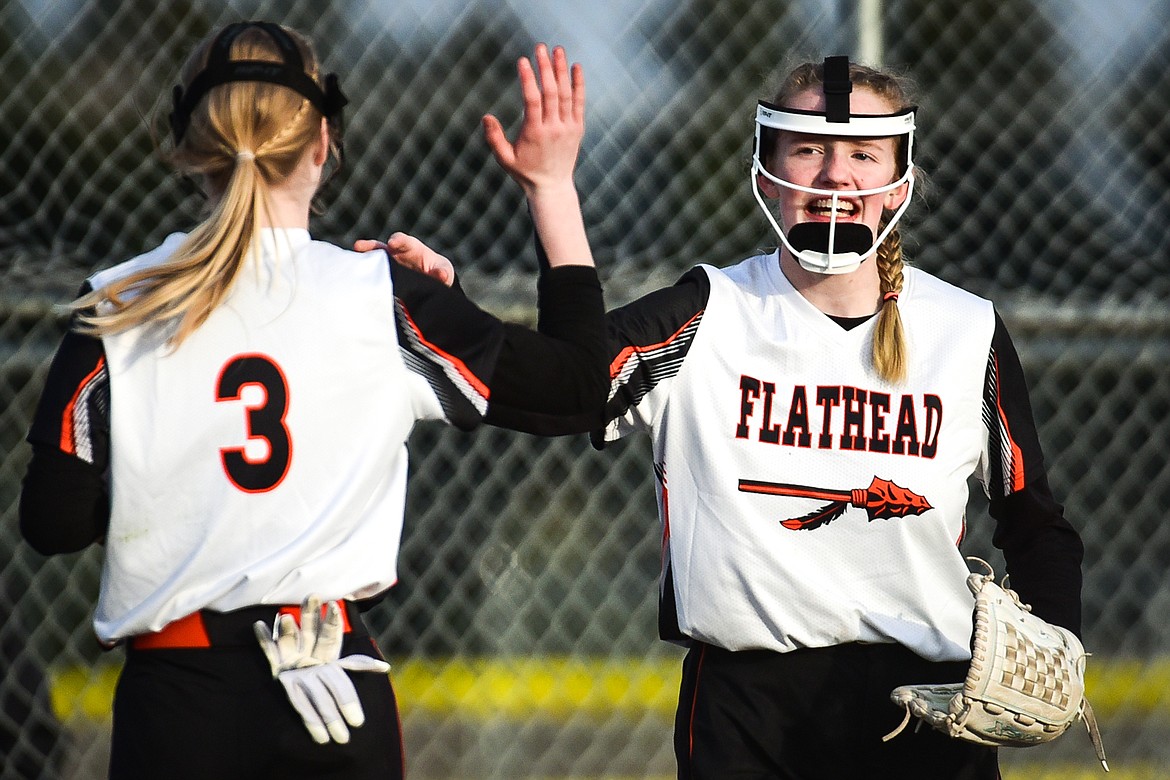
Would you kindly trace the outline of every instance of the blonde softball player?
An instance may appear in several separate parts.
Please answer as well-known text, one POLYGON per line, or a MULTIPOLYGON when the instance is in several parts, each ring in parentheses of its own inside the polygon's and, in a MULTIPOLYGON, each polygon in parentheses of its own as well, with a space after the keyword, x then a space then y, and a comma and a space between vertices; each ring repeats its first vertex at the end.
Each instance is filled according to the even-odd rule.
MULTIPOLYGON (((893 688, 910 683, 962 682, 970 659, 972 597, 960 544, 964 537, 969 476, 977 477, 987 495, 1013 587, 1041 618, 1079 633, 1082 542, 1049 488, 1022 370, 1006 328, 990 303, 905 264, 898 224, 913 194, 915 109, 897 77, 833 56, 791 70, 771 100, 758 104, 751 185, 780 242, 778 249, 723 268, 700 265, 676 283, 607 314, 611 356, 609 401, 589 418, 539 419, 539 433, 556 434, 594 429, 596 445, 642 430, 652 439, 662 537, 660 635, 687 646, 674 742, 680 778, 995 780, 997 752, 926 729, 883 741, 905 715, 889 698, 893 688)), ((501 404, 487 419, 516 425, 531 417, 501 404)), ((505 379, 495 387, 499 399, 519 397, 524 389, 505 379)))
POLYGON ((103 644, 124 646, 127 659, 115 694, 111 778, 401 778, 405 770, 397 709, 384 661, 362 622, 361 609, 395 584, 407 472, 405 441, 416 420, 437 419, 470 430, 496 404, 492 390, 505 369, 530 390, 511 412, 571 415, 602 400, 606 381, 602 298, 571 177, 583 130, 584 77, 559 48, 518 63, 526 115, 515 142, 492 116, 485 119, 486 138, 500 164, 521 184, 552 265, 542 276, 540 305, 557 313, 540 333, 502 323, 444 284, 392 262, 388 253, 428 261, 418 242, 396 236, 383 251, 358 253, 312 239, 308 229, 310 203, 339 144, 343 98, 335 76, 324 76, 305 38, 276 24, 247 21, 218 30, 191 54, 174 95, 170 157, 178 170, 202 179, 213 206, 207 220, 140 256, 90 277, 73 325, 54 359, 29 438, 33 452, 21 498, 21 532, 38 551, 51 555, 103 543, 104 561, 94 627, 103 644), (552 374, 574 389, 565 395, 542 392, 552 374))

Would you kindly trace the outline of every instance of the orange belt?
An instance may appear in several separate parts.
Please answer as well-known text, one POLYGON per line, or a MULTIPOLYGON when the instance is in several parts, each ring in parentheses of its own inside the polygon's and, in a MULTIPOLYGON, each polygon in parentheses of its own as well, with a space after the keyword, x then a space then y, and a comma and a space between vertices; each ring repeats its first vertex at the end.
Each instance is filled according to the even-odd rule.
MULTIPOLYGON (((158 631, 133 636, 128 639, 129 647, 135 650, 170 649, 190 649, 228 646, 251 645, 256 643, 253 625, 257 620, 272 625, 279 615, 290 614, 299 622, 301 610, 299 605, 266 605, 225 612, 202 610, 188 615, 171 622, 158 631)), ((356 606, 353 602, 341 601, 344 633, 352 633, 355 622, 360 625, 360 617, 356 606)))

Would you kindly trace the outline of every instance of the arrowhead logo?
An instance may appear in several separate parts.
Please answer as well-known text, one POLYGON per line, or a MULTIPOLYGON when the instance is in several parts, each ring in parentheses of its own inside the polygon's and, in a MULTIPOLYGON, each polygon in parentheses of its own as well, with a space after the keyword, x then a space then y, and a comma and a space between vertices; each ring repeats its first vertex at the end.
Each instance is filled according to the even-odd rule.
POLYGON ((843 491, 755 480, 739 480, 739 490, 743 492, 816 499, 830 502, 806 516, 781 521, 781 525, 792 530, 811 530, 825 525, 841 516, 849 506, 866 509, 869 521, 923 514, 932 508, 924 497, 897 485, 890 481, 875 476, 869 487, 843 491))

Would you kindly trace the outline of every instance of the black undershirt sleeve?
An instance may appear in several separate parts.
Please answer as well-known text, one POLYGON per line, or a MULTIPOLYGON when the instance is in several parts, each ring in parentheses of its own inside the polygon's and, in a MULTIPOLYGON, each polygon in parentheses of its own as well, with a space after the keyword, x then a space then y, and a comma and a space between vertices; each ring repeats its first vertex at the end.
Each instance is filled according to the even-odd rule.
MULTIPOLYGON (((599 347, 607 384, 598 398, 591 387, 585 388, 568 372, 554 372, 544 387, 535 387, 524 377, 523 366, 538 347, 532 343, 539 336, 530 332, 510 334, 509 342, 502 350, 492 386, 493 394, 486 418, 488 423, 547 436, 591 432, 596 448, 605 446, 599 431, 634 405, 665 372, 658 364, 654 346, 678 340, 678 333, 700 314, 709 296, 709 284, 705 272, 695 268, 684 275, 675 285, 663 288, 607 313, 604 318, 605 340, 599 347), (636 365, 619 380, 614 378, 622 357, 636 365)), ((540 334, 563 334, 592 331, 579 324, 585 315, 576 311, 584 306, 570 287, 541 287, 540 334)), ((683 344, 668 357, 677 372, 690 340, 683 344)))
POLYGON ((398 263, 388 256, 388 264, 394 287, 395 324, 401 353, 409 368, 426 380, 441 405, 445 419, 459 429, 469 431, 478 426, 482 418, 480 399, 485 402, 490 395, 491 378, 504 337, 504 324, 469 300, 458 286, 450 287, 425 274, 398 263))
MULTIPOLYGON (((467 298, 457 284, 450 288, 424 274, 391 262, 396 297, 416 328, 430 342, 456 357, 488 388, 485 423, 541 435, 569 432, 551 430, 548 420, 573 420, 576 426, 592 420, 604 402, 607 385, 607 368, 604 329, 604 300, 596 269, 590 266, 564 266, 542 269, 538 281, 538 331, 499 320, 467 298)), ((449 393, 448 419, 463 429, 471 429, 480 419, 449 393)))
POLYGON ((22 537, 38 552, 44 555, 76 552, 104 538, 108 529, 110 508, 106 482, 100 469, 81 459, 65 453, 55 447, 33 444, 33 454, 24 477, 19 507, 19 524, 22 537))
POLYGON ((1066 628, 1079 636, 1081 632, 1081 604, 1083 544, 1080 536, 1063 515, 1063 510, 1052 495, 1046 476, 1041 475, 1023 490, 991 502, 990 514, 997 521, 992 543, 1003 551, 1010 578, 1010 586, 1020 594, 1022 600, 1032 606, 1034 614, 1049 622, 1066 628))
MULTIPOLYGON (((106 472, 109 459, 108 389, 103 380, 93 380, 104 362, 104 350, 100 339, 75 332, 72 327, 65 334, 52 361, 27 439, 32 449, 20 495, 18 515, 21 534, 36 551, 45 555, 75 552, 104 538, 108 529, 110 508, 106 472), (66 410, 78 404, 84 405, 85 428, 67 433, 63 430, 63 419, 74 416, 66 410), (86 457, 64 449, 79 442, 79 436, 88 444, 86 457), (93 384, 85 402, 78 399, 79 390, 92 380, 93 384)), ((88 292, 88 282, 80 292, 88 292)))
POLYGON ((492 379, 492 392, 485 420, 488 424, 545 436, 587 431, 600 425, 608 383, 608 357, 605 337, 604 307, 600 283, 594 268, 582 266, 563 266, 542 271, 538 284, 538 328, 535 332, 519 325, 506 324, 504 340, 492 379))

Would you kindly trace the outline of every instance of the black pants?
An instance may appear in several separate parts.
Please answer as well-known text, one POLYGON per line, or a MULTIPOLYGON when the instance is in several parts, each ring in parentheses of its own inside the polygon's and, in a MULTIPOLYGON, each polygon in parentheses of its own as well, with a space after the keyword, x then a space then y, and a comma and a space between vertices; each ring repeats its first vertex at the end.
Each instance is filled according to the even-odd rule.
POLYGON ((916 730, 915 721, 888 743, 880 739, 900 724, 905 712, 889 700, 891 689, 904 684, 959 682, 966 676, 967 663, 930 663, 898 644, 853 644, 783 653, 764 651, 731 652, 697 642, 685 658, 675 730, 675 747, 679 780, 829 780, 859 778, 870 780, 997 780, 999 774, 996 750, 954 739, 925 725, 916 730))
MULTIPOLYGON (((204 649, 129 649, 115 693, 110 778, 117 780, 282 780, 300 778, 340 780, 401 780, 405 774, 401 730, 395 698, 387 675, 367 672, 351 673, 367 719, 362 727, 350 729, 350 743, 315 744, 279 682, 272 678, 268 663, 254 637, 249 643, 243 641, 204 649)), ((343 655, 360 654, 382 657, 359 619, 344 640, 343 655)))

